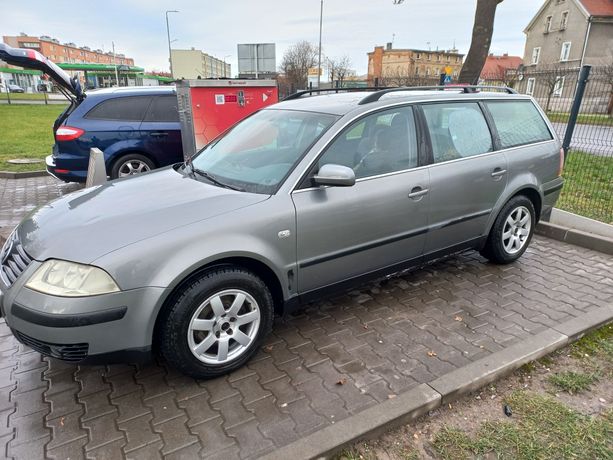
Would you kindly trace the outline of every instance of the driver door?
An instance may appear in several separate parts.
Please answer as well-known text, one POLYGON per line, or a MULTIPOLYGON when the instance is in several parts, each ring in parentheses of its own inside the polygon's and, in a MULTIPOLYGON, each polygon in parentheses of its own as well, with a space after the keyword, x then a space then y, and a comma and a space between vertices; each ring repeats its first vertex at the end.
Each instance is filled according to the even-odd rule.
POLYGON ((428 221, 429 179, 427 168, 421 168, 418 159, 418 145, 412 107, 400 107, 371 114, 347 127, 329 146, 318 161, 315 169, 326 164, 338 164, 355 169, 356 183, 349 187, 304 185, 292 193, 297 219, 298 288, 301 294, 412 260, 418 261, 423 252, 428 221))

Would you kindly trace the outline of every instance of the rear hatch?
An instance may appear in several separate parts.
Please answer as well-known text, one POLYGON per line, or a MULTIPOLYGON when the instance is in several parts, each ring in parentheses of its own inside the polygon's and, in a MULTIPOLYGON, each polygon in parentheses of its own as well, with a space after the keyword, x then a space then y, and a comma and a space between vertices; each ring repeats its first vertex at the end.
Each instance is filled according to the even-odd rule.
POLYGON ((54 125, 54 133, 72 110, 85 98, 85 94, 77 77, 71 77, 63 70, 36 50, 11 47, 3 43, 0 43, 0 60, 4 61, 9 64, 28 69, 37 70, 46 74, 57 84, 60 91, 69 99, 70 103, 69 107, 59 116, 54 125))

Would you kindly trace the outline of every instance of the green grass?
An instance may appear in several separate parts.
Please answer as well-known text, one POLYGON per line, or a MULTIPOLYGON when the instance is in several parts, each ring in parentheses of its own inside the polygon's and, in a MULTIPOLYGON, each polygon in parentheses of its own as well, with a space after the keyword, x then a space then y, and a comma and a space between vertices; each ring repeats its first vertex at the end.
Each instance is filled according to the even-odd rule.
POLYGON ((591 332, 576 342, 571 345, 571 353, 574 357, 581 358, 598 356, 602 356, 608 359, 613 358, 613 324, 609 324, 591 332))
POLYGON ((565 163, 563 176, 565 180, 564 187, 556 206, 561 209, 610 224, 613 223, 613 210, 611 204, 611 198, 613 194, 613 157, 599 156, 577 151, 571 151, 565 163))
POLYGON ((482 424, 475 436, 470 436, 458 429, 446 427, 438 432, 433 443, 435 450, 442 458, 447 459, 487 458, 511 459, 558 459, 565 458, 588 459, 598 459, 613 458, 613 411, 608 411, 602 416, 591 418, 569 408, 553 398, 525 391, 514 391, 505 401, 513 410, 513 417, 507 421, 489 421, 482 424))
MULTIPOLYGON (((579 114, 577 118, 577 123, 582 124, 594 125, 609 126, 613 126, 613 117, 609 115, 603 114, 579 114)), ((549 118, 552 122, 556 122, 567 123, 570 115, 569 113, 553 112, 547 114, 549 118)))
POLYGON ((45 169, 44 163, 25 165, 13 165, 6 162, 10 159, 23 158, 35 158, 42 159, 51 153, 51 149, 54 142, 52 128, 53 122, 65 107, 64 105, 4 105, 0 106, 0 120, 2 120, 2 128, 0 132, 0 171, 28 171, 45 169))
MULTIPOLYGON (((46 96, 42 93, 10 93, 10 100, 44 100, 46 96)), ((8 96, 6 92, 2 92, 0 95, 0 100, 7 100, 8 96)))
POLYGON ((564 371, 566 372, 557 373, 550 376, 548 380, 550 384, 554 385, 558 389, 566 392, 572 395, 580 393, 590 389, 592 384, 598 381, 599 377, 597 373, 588 373, 569 371, 564 371))

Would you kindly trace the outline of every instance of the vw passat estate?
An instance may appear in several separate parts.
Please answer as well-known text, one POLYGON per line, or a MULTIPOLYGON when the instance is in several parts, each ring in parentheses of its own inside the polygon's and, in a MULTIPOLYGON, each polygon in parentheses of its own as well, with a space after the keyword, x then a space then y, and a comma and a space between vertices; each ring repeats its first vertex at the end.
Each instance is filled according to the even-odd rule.
POLYGON ((539 218, 551 210, 562 188, 563 151, 552 127, 533 99, 508 90, 484 91, 469 87, 415 91, 402 88, 333 94, 303 92, 249 116, 195 155, 191 161, 73 193, 35 210, 23 220, 5 244, 1 254, 0 301, 6 321, 18 339, 41 353, 73 362, 134 360, 156 349, 178 369, 194 377, 213 377, 240 367, 254 354, 273 325, 273 315, 291 310, 302 302, 371 278, 385 276, 461 250, 476 249, 493 263, 512 263, 526 251, 539 218))

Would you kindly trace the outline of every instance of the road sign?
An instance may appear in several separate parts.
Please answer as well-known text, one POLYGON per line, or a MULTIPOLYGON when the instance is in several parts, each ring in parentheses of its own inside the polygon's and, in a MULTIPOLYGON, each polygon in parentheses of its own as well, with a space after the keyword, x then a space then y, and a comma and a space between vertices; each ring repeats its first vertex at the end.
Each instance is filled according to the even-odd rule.
POLYGON ((452 74, 453 69, 449 66, 448 66, 443 70, 445 70, 445 74, 449 76, 452 74))

